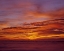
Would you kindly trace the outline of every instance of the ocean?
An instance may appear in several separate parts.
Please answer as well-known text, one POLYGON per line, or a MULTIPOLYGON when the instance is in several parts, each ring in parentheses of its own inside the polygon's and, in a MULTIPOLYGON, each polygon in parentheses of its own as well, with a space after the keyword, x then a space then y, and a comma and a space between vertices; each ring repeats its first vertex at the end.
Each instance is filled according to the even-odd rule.
POLYGON ((0 41, 0 51, 64 51, 64 41, 0 41))

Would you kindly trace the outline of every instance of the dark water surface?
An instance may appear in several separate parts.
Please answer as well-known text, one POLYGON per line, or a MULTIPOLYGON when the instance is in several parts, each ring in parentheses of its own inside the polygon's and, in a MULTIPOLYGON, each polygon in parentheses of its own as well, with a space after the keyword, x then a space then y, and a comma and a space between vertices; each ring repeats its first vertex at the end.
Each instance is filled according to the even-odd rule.
POLYGON ((64 41, 0 41, 0 51, 64 51, 64 41))

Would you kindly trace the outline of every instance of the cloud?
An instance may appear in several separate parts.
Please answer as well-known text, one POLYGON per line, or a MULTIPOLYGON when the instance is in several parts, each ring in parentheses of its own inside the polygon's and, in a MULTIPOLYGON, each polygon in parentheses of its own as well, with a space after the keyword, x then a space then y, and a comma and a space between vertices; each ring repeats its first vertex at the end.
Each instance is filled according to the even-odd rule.
POLYGON ((2 38, 6 36, 0 35, 0 38, 2 38))
MULTIPOLYGON (((62 12, 63 10, 62 11, 55 11, 49 14, 42 12, 42 10, 39 10, 42 9, 42 4, 41 7, 40 6, 38 6, 40 4, 40 2, 34 1, 32 3, 31 1, 27 1, 26 0, 24 1, 24 0, 19 0, 18 2, 17 0, 3 0, 4 1, 0 0, 0 20, 3 20, 4 21, 4 20, 7 20, 5 22, 7 21, 8 22, 7 25, 5 23, 1 25, 3 25, 4 28, 4 25, 6 26, 8 26, 9 23, 11 26, 18 26, 20 23, 22 23, 22 22, 31 22, 36 20, 36 21, 39 21, 38 19, 40 19, 40 20, 45 20, 45 19, 47 20, 50 19, 50 18, 53 19, 53 16, 54 18, 58 18, 58 16, 61 16, 63 18, 62 16, 64 15, 64 14, 63 14, 64 12, 62 12), (40 19, 41 17, 42 19, 40 19), (5 2, 3 3, 3 2, 5 2), (61 12, 61 13, 60 12, 61 12)), ((44 5, 45 6, 45 5, 44 5)))
POLYGON ((7 21, 0 21, 0 29, 5 28, 9 26, 7 21))
POLYGON ((35 19, 33 18, 27 14, 29 11, 32 4, 31 3, 22 1, 23 2, 19 1, 17 1, 13 2, 15 1, 11 1, 5 0, 7 1, 3 0, 5 1, 1 1, 0 6, 1 4, 0 9, 0 20, 8 20, 10 22, 18 22, 22 21, 21 22, 26 20, 35 19), (3 2, 5 3, 2 3, 3 2), (1 8, 1 6, 2 6, 2 7, 1 8))
POLYGON ((61 9, 58 9, 54 11, 53 11, 50 13, 48 14, 50 15, 52 19, 64 19, 64 8, 59 8, 61 9))

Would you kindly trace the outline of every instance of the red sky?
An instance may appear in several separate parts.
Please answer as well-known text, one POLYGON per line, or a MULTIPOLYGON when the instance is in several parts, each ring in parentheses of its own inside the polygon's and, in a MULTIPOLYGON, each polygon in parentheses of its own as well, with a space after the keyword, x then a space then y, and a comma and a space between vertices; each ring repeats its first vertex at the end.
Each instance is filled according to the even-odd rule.
MULTIPOLYGON (((55 16, 55 19, 57 15, 58 16, 59 13, 61 17, 63 14, 64 16, 64 0, 0 0, 0 26, 2 27, 16 26, 20 25, 21 23, 28 22, 33 22, 40 21, 47 20, 51 18, 54 18, 55 16), (61 9, 61 15, 59 10, 59 12, 54 10, 58 10, 56 9, 61 9), (52 11, 52 16, 51 14, 52 11), (54 12, 53 13, 53 11, 54 11, 54 12), (63 12, 62 13, 62 11, 63 11, 63 12), (1 24, 1 22, 2 22, 2 23, 1 24), (3 22, 4 22, 4 23, 3 24, 3 22), (7 23, 6 24, 6 22, 7 22, 7 23), (1 25, 2 25, 3 26, 1 26, 1 25), (53 16, 54 16, 54 17, 53 17, 53 16)), ((57 19, 58 18, 60 17, 57 17, 57 19)))

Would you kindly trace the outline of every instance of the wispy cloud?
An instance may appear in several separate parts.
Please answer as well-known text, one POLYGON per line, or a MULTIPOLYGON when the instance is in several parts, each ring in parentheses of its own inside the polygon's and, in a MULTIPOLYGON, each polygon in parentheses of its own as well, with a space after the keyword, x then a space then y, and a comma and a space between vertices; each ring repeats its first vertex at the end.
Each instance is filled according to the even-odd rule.
POLYGON ((5 28, 9 26, 7 21, 0 21, 0 29, 3 28, 5 28))
POLYGON ((56 19, 64 19, 64 8, 59 8, 61 9, 58 9, 54 11, 53 11, 48 15, 50 15, 53 20, 53 18, 56 19))
POLYGON ((1 28, 2 27, 3 27, 7 26, 5 27, 10 26, 17 26, 21 24, 21 23, 28 22, 33 22, 40 21, 47 20, 51 18, 51 19, 55 18, 53 19, 58 18, 64 18, 64 11, 62 8, 61 11, 59 10, 54 11, 50 13, 49 13, 51 10, 55 10, 56 9, 59 7, 60 9, 60 6, 57 5, 61 5, 63 7, 64 2, 63 4, 64 0, 39 0, 41 1, 37 0, 18 0, 20 1, 16 0, 0 0, 0 21, 8 22, 6 23, 1 22, 3 23, 2 24, 0 23, 1 28), (47 13, 48 10, 49 12, 47 13), (61 2, 61 3, 60 4, 60 2, 61 2), (45 12, 46 11, 46 14, 45 12), (56 7, 57 7, 57 8, 56 8, 56 7))

